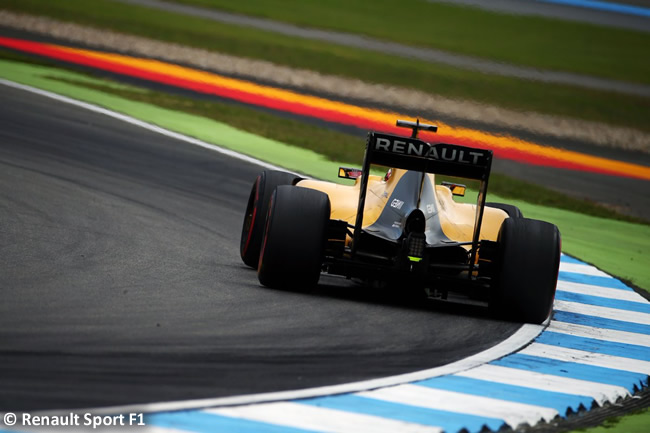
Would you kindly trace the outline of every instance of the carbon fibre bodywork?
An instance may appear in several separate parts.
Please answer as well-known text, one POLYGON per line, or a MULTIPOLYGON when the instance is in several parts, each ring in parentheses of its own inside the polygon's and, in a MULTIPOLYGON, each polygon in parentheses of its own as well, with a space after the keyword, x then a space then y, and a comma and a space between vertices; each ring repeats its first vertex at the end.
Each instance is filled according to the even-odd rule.
MULTIPOLYGON (((322 191, 328 195, 331 204, 330 227, 322 268, 328 273, 387 282, 409 282, 411 286, 441 289, 445 294, 450 281, 455 289, 487 288, 492 277, 493 245, 497 240, 501 225, 508 216, 503 210, 485 207, 485 199, 492 155, 490 151, 443 144, 432 145, 416 139, 417 123, 411 138, 375 133, 369 134, 363 168, 354 184, 346 186, 323 181, 305 180, 298 182, 297 186, 322 191), (478 179, 481 185, 476 204, 461 203, 454 201, 451 189, 444 185, 436 185, 435 173, 478 179), (393 167, 385 177, 369 175, 371 164, 380 164, 393 167)), ((486 299, 489 291, 483 290, 486 299)))
POLYGON ((257 270, 260 283, 268 287, 303 290, 316 285, 322 272, 370 282, 372 287, 390 286, 406 294, 447 299, 450 291, 486 302, 499 317, 541 324, 552 310, 561 253, 561 236, 556 226, 547 222, 525 218, 515 206, 499 203, 485 204, 492 159, 492 151, 443 143, 430 144, 417 139, 419 129, 436 130, 435 126, 398 120, 397 125, 412 128, 412 137, 369 132, 362 169, 339 168, 339 176, 355 180, 352 185, 297 178, 290 173, 267 171, 261 173, 252 188, 242 230, 241 253, 244 262, 257 270), (452 196, 464 194, 464 185, 446 182, 437 183, 437 174, 479 181, 476 204, 457 202, 452 196), (392 167, 385 176, 371 175, 372 165, 392 167))

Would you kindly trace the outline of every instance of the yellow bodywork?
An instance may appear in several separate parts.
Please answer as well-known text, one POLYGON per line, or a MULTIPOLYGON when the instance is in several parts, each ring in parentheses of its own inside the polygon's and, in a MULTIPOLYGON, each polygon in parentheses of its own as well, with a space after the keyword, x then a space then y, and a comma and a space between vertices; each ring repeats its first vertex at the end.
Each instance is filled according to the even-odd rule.
MULTIPOLYGON (((455 202, 451 191, 448 187, 435 184, 435 174, 427 174, 436 189, 435 195, 439 211, 438 215, 443 232, 450 240, 460 242, 471 242, 475 223, 476 205, 455 202)), ((344 220, 353 225, 355 224, 361 183, 360 178, 355 180, 354 185, 341 185, 323 181, 309 180, 302 180, 296 185, 303 187, 319 190, 328 194, 331 205, 331 219, 344 220)), ((368 185, 362 227, 368 227, 376 221, 386 206, 397 184, 407 170, 393 169, 392 175, 387 181, 381 176, 370 175, 368 185)), ((496 241, 503 220, 509 216, 500 209, 485 207, 481 226, 480 239, 496 241)))

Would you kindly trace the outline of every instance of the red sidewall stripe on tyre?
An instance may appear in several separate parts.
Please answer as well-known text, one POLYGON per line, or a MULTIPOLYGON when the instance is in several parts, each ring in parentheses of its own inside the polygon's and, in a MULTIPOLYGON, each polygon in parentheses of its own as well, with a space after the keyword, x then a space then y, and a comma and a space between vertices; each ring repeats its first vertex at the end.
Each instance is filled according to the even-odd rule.
MULTIPOLYGON (((477 431, 479 424, 495 429, 502 425, 533 424, 567 414, 568 409, 589 408, 589 402, 600 405, 625 397, 647 385, 650 371, 650 312, 645 312, 648 301, 618 280, 591 266, 563 255, 553 318, 548 327, 524 325, 518 333, 491 349, 447 366, 421 372, 353 384, 270 394, 92 409, 77 411, 104 414, 148 412, 147 425, 141 431, 292 431, 397 431, 402 430, 439 432, 452 430, 459 418, 467 421, 467 431, 477 431), (564 407, 557 405, 559 401, 567 402, 564 407), (566 293, 574 294, 566 300, 566 293)), ((211 145, 111 111, 33 88, 3 81, 3 83, 113 117, 174 138, 248 161, 254 161, 211 145)))

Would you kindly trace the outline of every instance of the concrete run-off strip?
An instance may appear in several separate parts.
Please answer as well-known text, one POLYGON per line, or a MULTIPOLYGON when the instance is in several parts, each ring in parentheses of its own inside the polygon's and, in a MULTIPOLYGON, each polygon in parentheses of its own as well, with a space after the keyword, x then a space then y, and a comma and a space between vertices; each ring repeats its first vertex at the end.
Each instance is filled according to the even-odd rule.
POLYGON ((520 66, 452 53, 436 49, 411 46, 348 33, 306 28, 267 19, 252 17, 193 6, 166 2, 158 0, 114 0, 114 1, 148 7, 225 23, 254 28, 288 36, 331 43, 433 63, 438 63, 460 68, 478 71, 484 73, 542 82, 570 85, 598 90, 610 91, 637 96, 650 96, 650 86, 559 71, 544 70, 520 66))
POLYGON ((493 0, 489 1, 481 0, 428 0, 434 3, 446 3, 461 6, 466 6, 515 15, 538 16, 568 21, 581 22, 615 28, 620 28, 645 32, 650 32, 650 18, 642 16, 608 12, 601 10, 588 9, 567 4, 551 3, 535 0, 493 0))
POLYGON ((650 134, 629 128, 611 126, 593 122, 528 112, 521 112, 469 101, 456 100, 411 89, 371 83, 277 65, 266 61, 247 59, 191 47, 77 25, 72 23, 0 10, 0 26, 27 31, 87 46, 164 60, 210 70, 221 74, 239 77, 318 94, 325 94, 335 98, 356 100, 371 106, 379 105, 427 116, 431 120, 437 120, 438 116, 488 124, 494 127, 518 130, 542 136, 586 142, 605 147, 650 152, 650 134))

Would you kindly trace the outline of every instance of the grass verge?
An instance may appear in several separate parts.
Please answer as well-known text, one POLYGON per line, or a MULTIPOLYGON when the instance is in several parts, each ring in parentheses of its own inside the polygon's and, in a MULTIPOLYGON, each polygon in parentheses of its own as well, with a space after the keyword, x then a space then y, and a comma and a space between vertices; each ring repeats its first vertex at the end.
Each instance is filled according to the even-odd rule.
POLYGON ((575 430, 569 433, 612 433, 616 432, 631 433, 647 433, 650 423, 650 408, 646 408, 638 412, 627 415, 623 417, 617 417, 606 420, 602 425, 596 427, 584 429, 575 430))
MULTIPOLYGON (((239 105, 220 103, 204 99, 197 99, 166 93, 129 88, 120 88, 99 84, 71 81, 71 84, 80 85, 136 101, 144 102, 172 110, 184 112, 226 123, 236 128, 291 145, 323 154, 328 160, 354 166, 361 166, 365 145, 364 138, 335 131, 239 105)), ((492 173, 490 180, 490 191, 505 198, 522 200, 534 204, 562 209, 599 217, 650 225, 650 221, 622 214, 596 203, 586 200, 577 199, 535 184, 523 181, 498 173, 492 173)), ((478 186, 466 181, 469 187, 477 190, 478 186)))
POLYGON ((572 22, 543 17, 506 14, 464 6, 418 0, 402 0, 398 3, 391 0, 340 0, 316 1, 292 0, 250 0, 243 2, 234 2, 227 0, 174 0, 178 3, 184 3, 287 22, 301 26, 361 34, 377 38, 411 45, 422 46, 538 68, 560 70, 627 81, 650 83, 650 58, 640 58, 638 54, 644 52, 650 44, 650 33, 599 26, 578 22, 572 22))
MULTIPOLYGON (((321 154, 331 161, 340 162, 353 166, 361 166, 364 152, 364 138, 317 126, 236 103, 218 102, 213 98, 194 97, 161 92, 134 86, 125 86, 111 80, 100 80, 92 79, 92 74, 76 74, 74 79, 59 77, 54 79, 132 100, 151 104, 168 109, 204 117, 228 124, 238 129, 264 137, 321 154)), ((538 205, 567 210, 593 216, 650 225, 650 221, 622 214, 594 202, 574 198, 538 185, 493 172, 490 179, 490 192, 509 199, 515 199, 538 205)), ((53 65, 50 61, 1 50, 0 58, 41 65, 53 65)), ((464 181, 471 189, 478 190, 478 182, 464 181)), ((74 66, 66 69, 74 73, 74 66)))
POLYGON ((57 2, 46 0, 4 0, 2 8, 46 16, 78 23, 231 54, 245 57, 263 59, 287 66, 310 69, 323 73, 412 88, 452 98, 470 100, 497 105, 520 111, 532 111, 625 126, 650 132, 650 125, 647 121, 650 110, 650 99, 561 85, 545 84, 514 79, 396 57, 342 46, 286 37, 278 34, 240 27, 104 0, 95 0, 91 5, 84 0, 72 0, 57 2))
MULTIPOLYGON (((142 95, 141 90, 134 90, 126 86, 106 84, 103 80, 94 80, 72 72, 48 67, 5 61, 0 61, 0 76, 15 81, 99 105, 175 131, 201 139, 294 170, 303 172, 319 178, 334 180, 339 164, 315 152, 244 131, 206 117, 160 107, 147 102, 132 101, 116 95, 114 91, 128 91, 133 96, 142 95), (89 87, 89 85, 106 87, 103 91, 89 87)), ((596 265, 606 271, 630 281, 646 290, 650 290, 650 269, 647 265, 648 240, 650 236, 650 226, 590 216, 565 210, 551 208, 501 197, 492 191, 487 198, 491 201, 507 201, 520 207, 526 216, 556 223, 562 233, 564 251, 596 265)))

